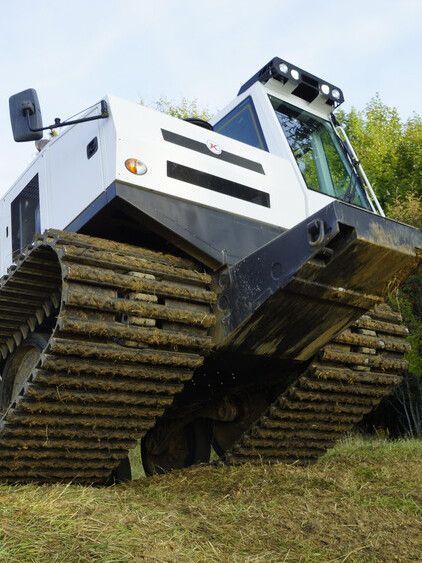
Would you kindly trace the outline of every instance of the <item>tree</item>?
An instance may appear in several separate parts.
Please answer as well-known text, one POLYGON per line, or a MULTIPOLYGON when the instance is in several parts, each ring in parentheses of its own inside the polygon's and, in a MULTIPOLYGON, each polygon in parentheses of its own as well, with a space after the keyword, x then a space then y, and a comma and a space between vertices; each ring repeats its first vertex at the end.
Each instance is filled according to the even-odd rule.
MULTIPOLYGON (((199 107, 198 103, 196 99, 190 100, 185 97, 182 98, 178 104, 173 101, 165 97, 163 97, 154 103, 152 107, 157 110, 175 117, 182 119, 193 118, 191 117, 202 119, 208 121, 211 117, 209 109, 205 107, 199 107)), ((141 99, 141 104, 144 104, 141 99)))
POLYGON ((422 223, 422 205, 421 201, 422 193, 422 118, 416 113, 406 121, 401 120, 397 108, 386 106, 377 94, 370 101, 364 109, 360 111, 353 107, 349 112, 339 111, 337 117, 342 122, 381 203, 389 216, 420 227, 422 223))

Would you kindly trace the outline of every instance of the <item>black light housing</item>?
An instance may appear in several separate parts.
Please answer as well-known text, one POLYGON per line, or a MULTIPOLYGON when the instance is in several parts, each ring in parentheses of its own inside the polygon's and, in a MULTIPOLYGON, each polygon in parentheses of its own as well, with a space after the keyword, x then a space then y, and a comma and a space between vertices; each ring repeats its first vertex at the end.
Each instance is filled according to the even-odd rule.
POLYGON ((345 100, 341 89, 322 79, 278 57, 275 57, 246 82, 239 90, 238 95, 242 94, 256 82, 266 83, 271 78, 279 81, 284 84, 289 81, 296 85, 291 93, 309 102, 311 102, 319 96, 326 101, 327 104, 336 108, 345 100))

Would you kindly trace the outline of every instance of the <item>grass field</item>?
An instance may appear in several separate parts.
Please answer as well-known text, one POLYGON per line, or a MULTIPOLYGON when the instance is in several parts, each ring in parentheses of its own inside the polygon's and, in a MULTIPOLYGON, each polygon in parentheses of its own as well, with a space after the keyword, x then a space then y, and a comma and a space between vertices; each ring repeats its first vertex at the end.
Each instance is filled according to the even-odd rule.
POLYGON ((293 465, 228 467, 222 466, 200 467, 150 479, 143 478, 127 484, 104 489, 74 486, 0 486, 0 561, 15 562, 40 561, 108 561, 389 561, 421 561, 422 555, 422 442, 349 439, 324 456, 316 465, 305 468, 293 465))

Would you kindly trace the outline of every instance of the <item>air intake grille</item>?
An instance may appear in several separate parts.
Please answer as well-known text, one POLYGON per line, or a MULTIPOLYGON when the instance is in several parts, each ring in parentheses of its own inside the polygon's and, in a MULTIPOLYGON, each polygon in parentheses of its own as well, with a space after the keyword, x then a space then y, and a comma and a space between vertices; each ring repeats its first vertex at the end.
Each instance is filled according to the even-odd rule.
POLYGON ((270 206, 270 196, 268 193, 219 177, 169 161, 167 163, 167 173, 168 177, 172 178, 201 187, 206 189, 269 208, 270 206))

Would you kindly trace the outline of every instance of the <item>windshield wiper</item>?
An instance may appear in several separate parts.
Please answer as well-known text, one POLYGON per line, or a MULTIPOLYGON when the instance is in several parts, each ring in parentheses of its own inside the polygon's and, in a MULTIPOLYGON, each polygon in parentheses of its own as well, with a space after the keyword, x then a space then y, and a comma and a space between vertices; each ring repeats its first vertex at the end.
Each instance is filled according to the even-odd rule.
POLYGON ((357 184, 358 183, 357 178, 353 175, 352 175, 350 183, 347 189, 344 194, 344 201, 348 203, 351 203, 354 198, 356 194, 356 190, 357 184))

